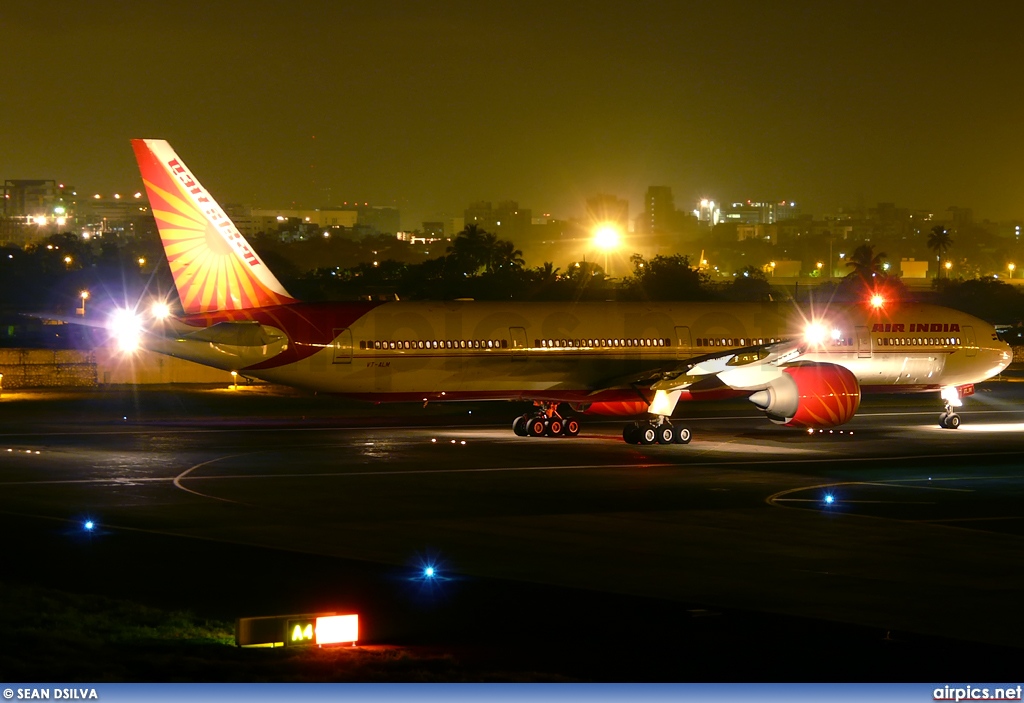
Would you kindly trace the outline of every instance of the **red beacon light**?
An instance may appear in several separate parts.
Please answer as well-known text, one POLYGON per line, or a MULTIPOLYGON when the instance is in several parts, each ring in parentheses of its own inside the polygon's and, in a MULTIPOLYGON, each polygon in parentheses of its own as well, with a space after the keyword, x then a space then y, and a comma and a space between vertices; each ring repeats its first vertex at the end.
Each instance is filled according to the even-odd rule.
POLYGON ((884 297, 880 294, 877 293, 872 295, 870 299, 870 303, 873 308, 878 309, 884 306, 886 301, 884 297))

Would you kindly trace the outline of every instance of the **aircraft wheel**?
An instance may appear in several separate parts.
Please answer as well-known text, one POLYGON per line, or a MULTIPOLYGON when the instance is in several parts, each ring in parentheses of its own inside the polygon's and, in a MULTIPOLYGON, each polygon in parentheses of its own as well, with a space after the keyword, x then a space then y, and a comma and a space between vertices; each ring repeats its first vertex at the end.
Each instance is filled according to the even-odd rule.
POLYGON ((563 431, 563 424, 561 420, 557 418, 552 418, 548 424, 546 434, 549 436, 553 437, 561 435, 563 431))
POLYGON ((532 437, 538 437, 543 436, 547 428, 547 422, 542 418, 532 418, 528 425, 528 435, 532 437))
POLYGON ((529 419, 527 415, 516 417, 512 424, 512 428, 515 435, 522 437, 528 436, 528 429, 529 419))
POLYGON ((624 425, 623 432, 623 438, 626 443, 633 444, 639 444, 639 435, 640 429, 636 422, 624 425))
POLYGON ((566 436, 576 437, 580 431, 580 426, 579 421, 575 418, 571 417, 564 420, 564 429, 566 436))
POLYGON ((642 445, 652 445, 657 439, 657 430, 652 426, 646 426, 639 429, 639 443, 642 445))
POLYGON ((961 419, 958 415, 954 413, 950 413, 945 420, 945 427, 951 429, 957 429, 961 423, 961 419))
POLYGON ((657 433, 657 442, 660 444, 672 444, 674 441, 674 427, 664 424, 656 429, 657 433))
POLYGON ((687 444, 691 441, 692 435, 690 429, 686 427, 679 426, 674 428, 673 435, 674 433, 674 442, 680 444, 687 444))

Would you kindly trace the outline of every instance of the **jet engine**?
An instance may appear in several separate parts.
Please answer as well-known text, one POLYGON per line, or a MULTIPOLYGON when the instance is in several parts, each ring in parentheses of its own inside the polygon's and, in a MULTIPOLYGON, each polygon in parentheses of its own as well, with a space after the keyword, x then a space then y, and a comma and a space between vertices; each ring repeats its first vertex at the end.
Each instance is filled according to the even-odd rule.
POLYGON ((859 407, 861 392, 856 377, 846 368, 834 364, 822 363, 811 363, 784 368, 781 376, 773 381, 764 389, 749 395, 749 400, 764 411, 772 422, 790 427, 813 428, 827 428, 843 424, 851 419, 859 407))

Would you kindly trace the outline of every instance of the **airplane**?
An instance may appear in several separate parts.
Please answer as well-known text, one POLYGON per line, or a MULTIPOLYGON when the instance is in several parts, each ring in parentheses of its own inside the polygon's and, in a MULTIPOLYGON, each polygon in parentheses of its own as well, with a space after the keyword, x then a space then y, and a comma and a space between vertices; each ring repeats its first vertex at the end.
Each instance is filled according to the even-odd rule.
POLYGON ((152 316, 134 308, 119 312, 110 322, 126 351, 140 347, 264 381, 371 402, 533 401, 534 410, 513 419, 512 432, 523 437, 571 437, 580 434, 579 413, 647 417, 626 423, 622 439, 633 444, 689 444, 692 430, 672 417, 679 401, 745 396, 774 423, 813 432, 847 423, 858 410, 862 393, 939 392, 943 405, 939 426, 956 429, 962 420, 955 410, 976 384, 1001 372, 1013 359, 1010 349, 987 322, 958 311, 930 305, 889 302, 878 295, 863 304, 828 305, 822 310, 802 309, 788 303, 542 303, 461 301, 427 302, 379 301, 304 303, 291 296, 166 140, 139 139, 132 143, 184 314, 171 316, 165 301, 152 316))

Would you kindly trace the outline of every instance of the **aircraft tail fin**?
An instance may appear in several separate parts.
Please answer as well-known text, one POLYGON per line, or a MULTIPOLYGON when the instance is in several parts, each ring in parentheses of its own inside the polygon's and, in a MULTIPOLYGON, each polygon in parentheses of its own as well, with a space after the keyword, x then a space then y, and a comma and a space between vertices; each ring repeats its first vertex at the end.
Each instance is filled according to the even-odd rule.
POLYGON ((285 289, 244 238, 219 205, 191 173, 165 140, 134 139, 132 144, 183 309, 187 314, 256 308, 295 302, 285 289))

